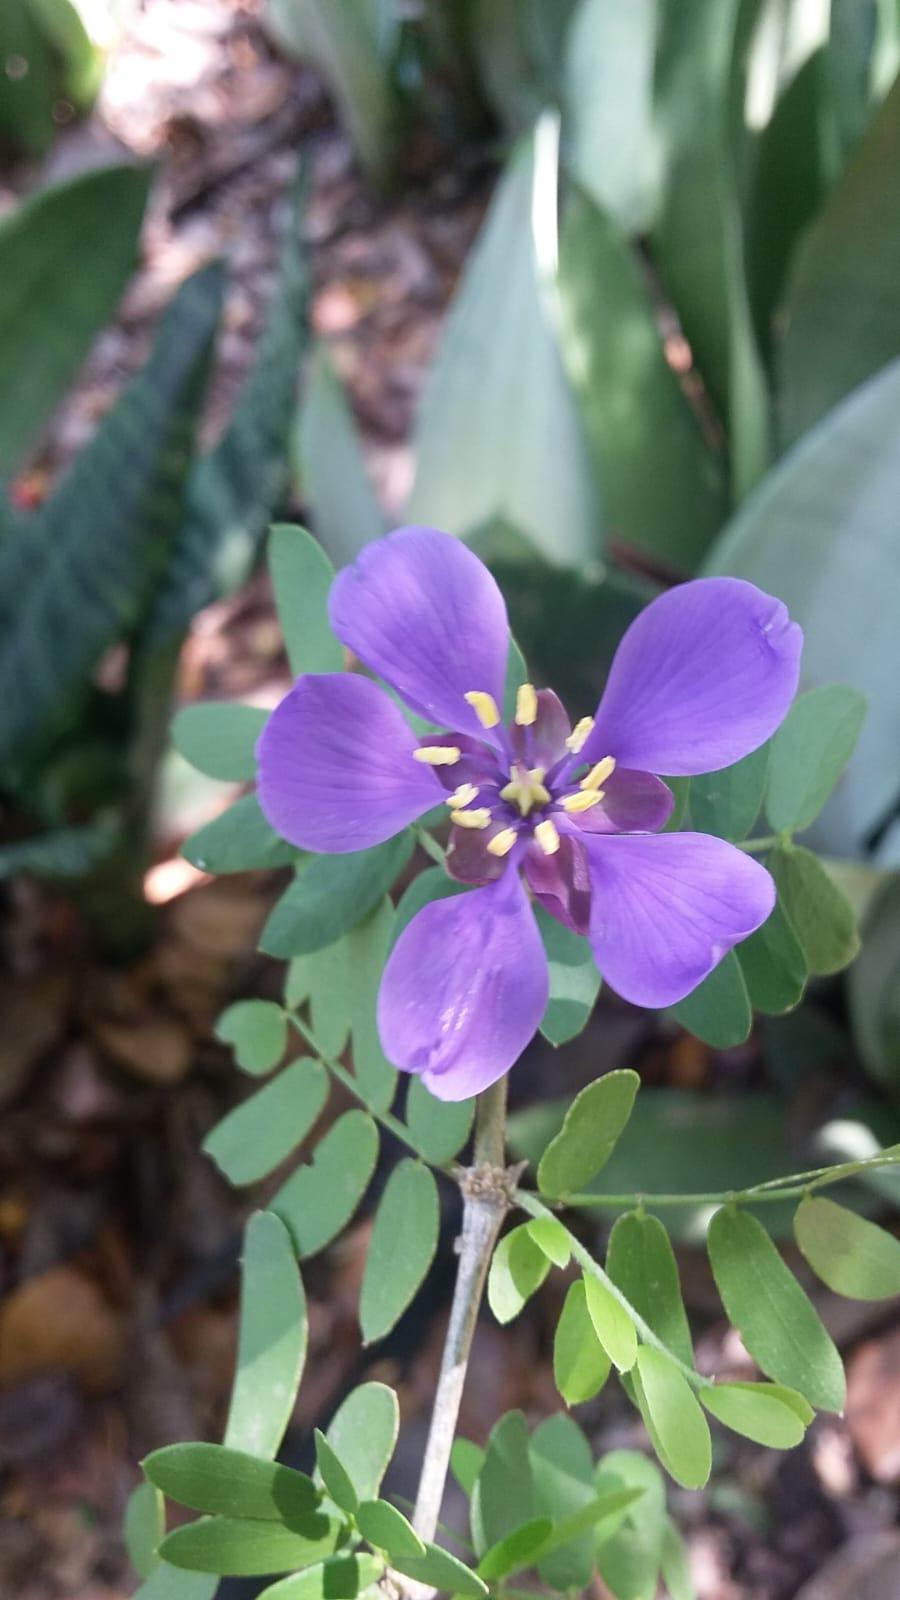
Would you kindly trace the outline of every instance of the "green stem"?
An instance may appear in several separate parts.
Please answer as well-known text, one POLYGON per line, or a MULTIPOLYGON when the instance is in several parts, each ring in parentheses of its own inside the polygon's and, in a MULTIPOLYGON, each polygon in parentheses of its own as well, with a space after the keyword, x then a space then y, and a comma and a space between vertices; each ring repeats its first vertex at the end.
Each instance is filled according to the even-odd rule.
POLYGON ((900 1147, 894 1151, 852 1162, 831 1165, 766 1181, 758 1185, 738 1190, 690 1193, 655 1193, 641 1192, 614 1194, 576 1193, 568 1195, 560 1204, 568 1208, 594 1208, 625 1209, 643 1205, 651 1207, 691 1207, 731 1203, 746 1204, 765 1204, 801 1197, 810 1190, 829 1186, 848 1180, 864 1172, 900 1165, 900 1147))
POLYGON ((741 850, 752 854, 761 853, 776 846, 782 842, 781 835, 771 834, 740 842, 737 847, 741 850))
MULTIPOLYGON (((422 1159, 406 1125, 389 1111, 375 1111, 368 1102, 359 1084, 351 1072, 338 1061, 324 1052, 310 1029, 303 1019, 291 1011, 289 1018, 298 1033, 311 1048, 333 1078, 344 1086, 382 1127, 389 1131, 415 1154, 422 1159)), ((452 1176, 455 1170, 449 1166, 437 1166, 429 1162, 438 1171, 442 1171, 452 1176)))
MULTIPOLYGON (((585 1272, 590 1273, 599 1280, 630 1318, 644 1343, 651 1345, 666 1356, 673 1362, 694 1389, 713 1388, 713 1380, 707 1378, 680 1360, 658 1336, 631 1304, 623 1293, 571 1231, 566 1228, 571 1254, 585 1272)), ((513 1202, 533 1217, 554 1217, 557 1222, 561 1219, 533 1194, 518 1190, 513 1193, 513 1202)))

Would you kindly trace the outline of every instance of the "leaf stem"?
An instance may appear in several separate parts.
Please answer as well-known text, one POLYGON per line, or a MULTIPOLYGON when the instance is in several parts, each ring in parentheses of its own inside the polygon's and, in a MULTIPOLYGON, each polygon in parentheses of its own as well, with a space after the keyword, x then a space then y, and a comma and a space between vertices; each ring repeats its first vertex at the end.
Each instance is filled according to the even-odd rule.
POLYGON ((771 834, 739 842, 737 848, 752 854, 763 852, 774 847, 782 842, 783 835, 771 834))
POLYGON ((458 1244, 459 1264, 412 1524, 422 1539, 433 1541, 440 1513, 471 1348, 491 1255, 509 1203, 505 1166, 506 1081, 505 1077, 477 1097, 474 1165, 460 1177, 464 1202, 462 1228, 458 1244))

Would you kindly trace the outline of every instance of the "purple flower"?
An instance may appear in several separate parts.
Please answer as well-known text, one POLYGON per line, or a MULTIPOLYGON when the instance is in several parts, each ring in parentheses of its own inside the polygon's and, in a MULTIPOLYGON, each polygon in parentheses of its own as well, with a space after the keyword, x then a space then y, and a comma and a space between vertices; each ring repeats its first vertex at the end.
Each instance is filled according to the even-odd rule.
POLYGON ((259 742, 259 798, 270 823, 293 844, 317 852, 351 852, 381 843, 444 799, 452 820, 447 868, 473 891, 426 904, 400 936, 384 970, 377 1018, 385 1053, 399 1068, 421 1075, 434 1095, 452 1101, 475 1095, 510 1069, 542 1021, 548 997, 547 962, 529 897, 589 941, 603 977, 621 996, 641 1006, 662 1007, 679 1001, 771 914, 773 882, 759 862, 715 836, 661 832, 674 806, 672 793, 656 774, 689 775, 723 769, 760 746, 780 724, 796 692, 802 636, 781 602, 740 579, 714 578, 686 583, 659 596, 633 622, 619 645, 598 710, 573 727, 552 690, 520 687, 513 724, 500 723, 509 637, 505 605, 491 574, 464 544, 436 530, 406 527, 370 546, 332 585, 329 617, 337 637, 439 732, 418 738, 385 690, 360 674, 304 675, 272 714, 259 742))

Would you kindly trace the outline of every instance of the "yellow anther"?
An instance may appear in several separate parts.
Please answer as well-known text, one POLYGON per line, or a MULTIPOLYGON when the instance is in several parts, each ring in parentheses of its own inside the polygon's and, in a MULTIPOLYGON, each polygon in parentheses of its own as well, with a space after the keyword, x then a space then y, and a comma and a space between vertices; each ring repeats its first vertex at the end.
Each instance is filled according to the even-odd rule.
POLYGON ((517 765, 514 769, 515 776, 500 790, 501 798, 511 804, 517 806, 523 816, 527 816, 532 809, 548 804, 551 798, 550 793, 544 785, 545 768, 537 768, 529 770, 517 765))
POLYGON ((487 851, 496 857, 504 857, 511 851, 516 842, 517 836, 516 830, 512 828, 506 828, 494 835, 487 843, 487 851))
POLYGON ((516 725, 529 726, 534 724, 537 718, 538 706, 537 693, 532 683, 524 683, 517 690, 515 718, 516 725))
POLYGON ((478 796, 480 791, 473 783, 463 783, 452 794, 447 797, 445 803, 452 808, 460 808, 471 805, 478 796))
POLYGON ((585 777, 580 781, 581 790, 599 790, 604 782, 610 777, 616 766, 616 761, 611 756, 607 756, 595 764, 585 777))
POLYGON ((594 727, 594 718, 588 716, 581 718, 565 741, 566 747, 572 753, 579 753, 583 747, 594 727))
POLYGON ((500 712, 492 695, 484 691, 471 691, 464 694, 464 698, 472 707, 482 726, 486 729, 492 728, 500 723, 500 712))
POLYGON ((424 746, 416 748, 413 752, 413 758, 422 763, 433 767, 454 765, 461 759, 461 750, 456 746, 424 746))
POLYGON ((455 810, 451 812, 451 820, 460 827, 478 830, 482 830, 489 826, 491 819, 491 813, 488 808, 475 808, 467 810, 455 810))
POLYGON ((603 799, 603 791, 597 790, 583 790, 563 797, 560 803, 565 811, 571 814, 577 814, 589 810, 603 799))
POLYGON ((540 847, 544 854, 549 856, 554 854, 560 849, 560 837, 555 824, 551 818, 546 818, 535 826, 535 836, 540 847))

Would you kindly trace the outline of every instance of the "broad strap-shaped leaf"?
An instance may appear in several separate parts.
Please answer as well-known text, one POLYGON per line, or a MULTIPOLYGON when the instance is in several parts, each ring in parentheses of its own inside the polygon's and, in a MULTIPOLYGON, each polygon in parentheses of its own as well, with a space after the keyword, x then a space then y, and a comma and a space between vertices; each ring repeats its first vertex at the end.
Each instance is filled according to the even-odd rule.
POLYGON ((296 400, 297 375, 307 335, 308 280, 300 249, 299 217, 292 217, 282 255, 279 282, 249 377, 240 395, 232 420, 218 445, 194 465, 188 486, 185 513, 172 557, 154 596, 153 606, 142 631, 141 648, 145 657, 163 647, 177 645, 197 610, 237 588, 249 574, 272 515, 286 489, 288 478, 287 444, 296 400))
POLYGON ((588 1309, 584 1279, 579 1279, 570 1285, 556 1329, 553 1356, 554 1379, 559 1392, 568 1405, 578 1404, 593 1398, 603 1388, 611 1369, 611 1361, 598 1338, 588 1309))
POLYGON ((152 171, 148 167, 118 166, 92 171, 40 192, 22 203, 0 223, 0 370, 10 375, 0 405, 0 482, 16 468, 50 410, 68 387, 96 335, 108 320, 137 262, 137 244, 152 171))
POLYGON ((854 913, 849 902, 817 857, 803 846, 791 845, 773 850, 767 862, 777 885, 779 901, 789 924, 796 936, 811 974, 826 975, 840 971, 852 961, 860 946, 854 913))
POLYGON ((223 285, 219 267, 203 269, 183 286, 165 317, 149 361, 108 414, 50 501, 4 545, 0 558, 0 589, 8 608, 15 596, 15 615, 6 614, 0 656, 0 686, 7 709, 0 735, 0 757, 36 742, 87 677, 103 650, 138 623, 181 523, 184 488, 193 446, 198 409, 204 392, 223 285))
POLYGON ((900 363, 898 359, 836 407, 786 456, 745 503, 715 545, 704 570, 744 578, 782 599, 804 632, 804 679, 817 684, 846 683, 867 696, 868 711, 857 749, 842 780, 814 828, 816 846, 842 856, 867 850, 872 835, 895 810, 900 789, 900 754, 896 710, 896 612, 894 578, 900 559, 900 531, 892 511, 900 496, 900 460, 895 446, 900 418, 900 363))
POLYGON ((295 430, 295 457, 302 500, 309 506, 316 534, 336 567, 354 562, 363 546, 385 533, 385 521, 368 475, 357 426, 344 388, 326 346, 319 342, 313 354, 295 430))
POLYGON ((707 1410, 727 1427, 769 1448, 790 1449, 803 1440, 806 1427, 814 1415, 812 1408, 796 1392, 776 1384, 750 1383, 722 1383, 700 1391, 701 1401, 707 1410))
POLYGON ((844 1407, 845 1381, 840 1356, 810 1300, 785 1264, 763 1226, 747 1212, 725 1206, 714 1214, 707 1239, 714 1277, 729 1318, 740 1334, 749 1353, 767 1376, 800 1392, 814 1407, 838 1412, 844 1407))
POLYGON ((291 1416, 306 1357, 308 1334, 305 1294, 290 1237, 280 1219, 270 1212, 257 1212, 247 1223, 244 1240, 237 1364, 225 1433, 225 1446, 270 1458, 277 1452, 291 1416))
POLYGON ((255 1576, 289 1571, 319 1562, 334 1552, 343 1532, 342 1524, 319 1511, 309 1523, 316 1530, 311 1538, 276 1523, 221 1517, 205 1517, 169 1532, 159 1549, 164 1560, 180 1568, 225 1576, 255 1576))
POLYGON ((203 1141, 203 1148, 231 1183, 239 1186, 258 1182, 276 1169, 304 1140, 317 1120, 327 1100, 329 1084, 327 1071, 317 1059, 301 1059, 290 1064, 272 1080, 229 1112, 210 1132, 203 1141))
POLYGON ((687 1366, 693 1366, 693 1349, 688 1322, 682 1298, 677 1263, 664 1225, 659 1219, 643 1211, 633 1211, 616 1220, 609 1240, 606 1264, 608 1274, 630 1303, 674 1355, 687 1366))
MULTIPOLYGON (((625 543, 683 573, 693 572, 721 526, 726 500, 723 463, 705 441, 699 422, 663 352, 654 305, 638 259, 612 220, 578 189, 568 199, 561 236, 558 284, 563 358, 581 406, 586 430, 616 544, 625 543)), ((646 10, 646 0, 637 0, 634 13, 646 10)), ((617 25, 627 30, 630 19, 624 14, 617 25)), ((597 167, 601 174, 607 165, 604 156, 597 167)))
POLYGON ((788 287, 779 363, 782 443, 790 445, 855 388, 900 353, 900 288, 895 281, 894 264, 900 241, 900 85, 896 82, 818 218, 799 245, 788 287))
POLYGON ((581 1033, 589 1020, 600 989, 602 981, 588 941, 566 928, 536 903, 534 909, 547 957, 550 987, 547 1009, 541 1024, 541 1032, 553 1045, 562 1045, 581 1033))
POLYGON ((626 235, 645 234, 656 215, 659 198, 660 161, 653 112, 653 89, 659 9, 653 0, 588 0, 577 8, 566 37, 564 99, 571 167, 575 178, 626 235))
POLYGON ((671 1008, 671 1013, 689 1032, 718 1049, 726 1049, 744 1042, 749 1036, 752 1025, 752 1012, 746 984, 736 951, 731 950, 702 982, 684 999, 671 1008))
POLYGON ((543 1193, 553 1198, 580 1191, 605 1165, 629 1119, 640 1082, 638 1075, 629 1069, 611 1071, 578 1094, 566 1114, 561 1130, 545 1149, 538 1168, 538 1185, 543 1193))
POLYGON ((866 705, 864 696, 846 685, 832 685, 813 689, 798 697, 771 742, 771 759, 766 797, 766 813, 774 831, 805 829, 812 823, 830 795, 852 755, 865 719, 866 705))
POLYGON ((575 567, 598 553, 601 519, 580 416, 564 375, 552 324, 544 301, 534 243, 536 230, 551 248, 556 226, 556 149, 551 127, 544 123, 540 137, 515 153, 498 187, 453 302, 423 400, 416 436, 417 471, 405 517, 464 535, 496 515, 506 517, 551 564, 575 567), (473 357, 478 365, 479 381, 472 385, 473 357))
POLYGON ((377 1209, 367 1256, 360 1297, 360 1320, 364 1341, 368 1343, 385 1336, 393 1327, 414 1298, 430 1268, 437 1247, 440 1215, 439 1197, 434 1177, 427 1167, 408 1157, 397 1164, 391 1173, 377 1209))
POLYGON ((301 1258, 315 1254, 337 1236, 354 1215, 371 1178, 377 1158, 379 1141, 378 1127, 363 1110, 353 1109, 344 1113, 332 1126, 317 1147, 310 1164, 300 1166, 272 1198, 271 1207, 289 1228, 301 1258))
POLYGON ((708 1479, 711 1468, 711 1440, 708 1425, 696 1395, 680 1370, 666 1354, 648 1345, 639 1348, 635 1373, 635 1385, 642 1411, 656 1451, 666 1469, 684 1488, 700 1489, 708 1479))
POLYGON ((172 741, 181 756, 199 771, 212 778, 226 782, 246 782, 256 777, 256 745, 269 715, 264 709, 246 704, 224 701, 196 702, 181 709, 173 720, 171 731, 172 741))
POLYGON ((279 618, 292 672, 297 676, 305 672, 334 672, 342 670, 344 663, 343 647, 330 630, 327 605, 328 593, 334 577, 334 567, 320 544, 303 527, 280 524, 272 527, 268 547, 268 565, 279 618))
POLYGON ((215 1026, 216 1037, 233 1048, 237 1065, 244 1071, 255 1076, 267 1074, 280 1062, 286 1049, 288 1019, 282 1007, 271 1001, 255 999, 235 1002, 222 1013, 215 1026))
POLYGON ((366 850, 338 855, 313 857, 299 872, 268 918, 260 938, 260 947, 265 953, 283 958, 312 953, 331 944, 354 927, 378 905, 405 865, 412 851, 413 837, 408 829, 393 838, 366 850))
POLYGON ((794 1232, 800 1250, 818 1277, 837 1293, 859 1300, 881 1300, 900 1294, 900 1240, 876 1224, 826 1197, 812 1194, 803 1199, 795 1215, 794 1232))
POLYGON ((378 1495, 383 1476, 393 1454, 399 1426, 399 1410, 396 1394, 383 1383, 367 1382, 354 1389, 341 1404, 327 1429, 327 1439, 349 1476, 360 1500, 370 1500, 378 1495))
POLYGON ((149 1481, 179 1504, 205 1513, 285 1523, 300 1533, 311 1519, 314 1533, 322 1497, 309 1477, 286 1466, 233 1449, 210 1443, 179 1443, 158 1449, 145 1458, 144 1469, 149 1481))
POLYGON ((540 1286, 549 1272, 551 1263, 546 1254, 532 1239, 527 1224, 523 1224, 503 1236, 495 1248, 488 1275, 487 1292, 488 1303, 494 1315, 501 1324, 511 1321, 520 1313, 528 1299, 540 1286))

